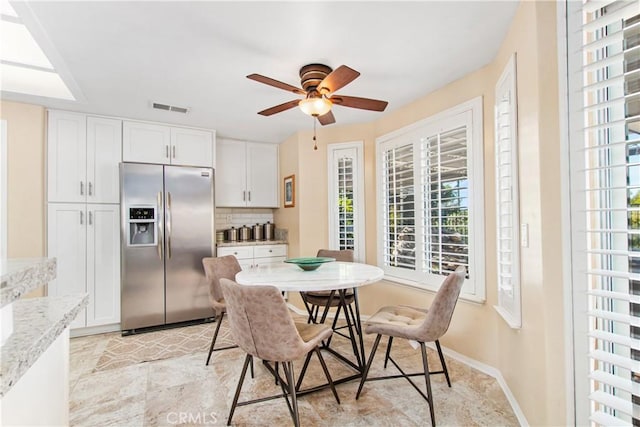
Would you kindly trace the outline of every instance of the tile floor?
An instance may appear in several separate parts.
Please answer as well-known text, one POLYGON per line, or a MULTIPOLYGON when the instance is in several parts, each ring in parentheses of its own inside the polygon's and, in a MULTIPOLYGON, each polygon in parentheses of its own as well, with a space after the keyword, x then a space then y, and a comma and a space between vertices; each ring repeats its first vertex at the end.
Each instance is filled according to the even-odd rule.
MULTIPOLYGON (((205 367, 207 350, 200 345, 194 353, 145 362, 140 362, 126 354, 152 339, 147 334, 125 337, 132 345, 122 347, 120 334, 112 333, 71 339, 70 388, 70 422, 72 426, 123 426, 226 425, 227 416, 245 355, 240 349, 215 352, 210 365, 205 367), (113 340, 117 341, 125 363, 112 363, 113 340), (107 356, 111 363, 99 365, 107 356)), ((361 398, 356 402, 357 380, 336 387, 342 403, 336 403, 330 391, 326 390, 299 398, 299 411, 303 426, 406 426, 429 425, 428 405, 404 379, 366 382, 361 398)), ((519 424, 500 387, 493 378, 448 358, 447 362, 453 386, 448 388, 443 375, 432 376, 436 421, 440 425, 459 425, 514 426, 519 424)), ((278 399, 237 408, 233 420, 235 426, 290 426, 292 422, 284 399, 278 399)), ((261 363, 256 360, 254 380, 248 375, 239 401, 279 393, 279 388, 261 363)), ((420 350, 415 350, 402 340, 394 343, 392 355, 408 371, 419 371, 421 367, 420 350)), ((302 387, 320 384, 324 379, 318 362, 314 355, 302 387)), ((325 359, 334 378, 351 374, 351 370, 327 353, 325 359)), ((386 342, 383 338, 372 368, 371 376, 383 375, 383 361, 386 342)), ((182 328, 181 334, 201 334, 203 326, 213 332, 214 324, 182 328)), ((333 345, 345 352, 351 348, 346 340, 336 337, 333 345)), ((429 359, 433 371, 440 368, 436 353, 430 350, 429 359)), ((368 335, 364 341, 368 356, 373 339, 368 335)), ((388 373, 398 373, 389 364, 388 373)), ((422 387, 424 383, 418 376, 417 383, 422 387)), ((295 365, 298 373, 302 361, 295 365)))

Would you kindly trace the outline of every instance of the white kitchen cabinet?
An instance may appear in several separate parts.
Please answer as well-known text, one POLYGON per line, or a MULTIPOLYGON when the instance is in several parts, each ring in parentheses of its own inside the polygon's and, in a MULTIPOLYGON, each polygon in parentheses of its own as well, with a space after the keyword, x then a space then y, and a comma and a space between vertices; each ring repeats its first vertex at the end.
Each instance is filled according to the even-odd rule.
MULTIPOLYGON (((64 203, 66 204, 49 203, 48 208, 48 256, 57 258, 57 271, 56 278, 48 283, 48 296, 59 296, 71 294, 82 294, 86 292, 86 235, 87 231, 86 224, 86 204, 64 203)), ((71 324, 71 329, 86 326, 86 309, 83 309, 71 324)))
POLYGON ((48 172, 48 202, 66 202, 119 203, 119 178, 118 165, 121 160, 121 120, 87 116, 83 114, 60 111, 49 111, 48 120, 47 168, 48 172))
POLYGON ((217 145, 216 194, 216 207, 269 207, 274 208, 278 207, 279 196, 278 144, 273 144, 239 141, 227 139, 218 139, 217 145))
POLYGON ((134 122, 124 121, 123 126, 123 161, 134 162, 168 164, 170 163, 170 127, 160 125, 134 122))
POLYGON ((120 323, 120 272, 119 205, 72 203, 48 203, 48 256, 57 258, 57 278, 50 282, 48 294, 54 296, 89 293, 89 304, 70 325, 72 329, 120 323))
POLYGON ((249 245, 245 246, 226 246, 217 248, 217 256, 233 255, 237 258, 240 265, 243 269, 250 268, 255 268, 264 265, 279 263, 285 260, 287 256, 287 244, 259 245, 249 245))
POLYGON ((123 151, 123 161, 134 162, 191 166, 214 167, 214 133, 210 131, 173 127, 156 124, 127 121, 123 122, 123 137, 122 141, 123 151))

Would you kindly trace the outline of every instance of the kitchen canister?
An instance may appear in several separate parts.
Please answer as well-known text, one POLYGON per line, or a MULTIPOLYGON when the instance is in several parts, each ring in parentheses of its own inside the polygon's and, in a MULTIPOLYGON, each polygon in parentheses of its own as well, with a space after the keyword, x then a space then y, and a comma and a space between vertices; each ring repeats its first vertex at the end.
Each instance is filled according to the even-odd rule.
POLYGON ((264 239, 263 232, 263 228, 261 224, 257 224, 252 227, 253 231, 253 240, 260 241, 264 239))
POLYGON ((227 240, 231 242, 234 242, 238 240, 238 229, 231 227, 231 228, 227 230, 227 240))
POLYGON ((223 230, 219 230, 221 231, 216 231, 216 243, 219 243, 224 242, 225 238, 225 231, 223 230))
POLYGON ((251 240, 251 228, 245 225, 239 228, 239 234, 238 236, 240 241, 246 241, 251 240))
POLYGON ((273 224, 269 222, 268 222, 263 225, 263 230, 264 230, 263 234, 263 238, 266 240, 274 240, 275 236, 275 224, 273 224))

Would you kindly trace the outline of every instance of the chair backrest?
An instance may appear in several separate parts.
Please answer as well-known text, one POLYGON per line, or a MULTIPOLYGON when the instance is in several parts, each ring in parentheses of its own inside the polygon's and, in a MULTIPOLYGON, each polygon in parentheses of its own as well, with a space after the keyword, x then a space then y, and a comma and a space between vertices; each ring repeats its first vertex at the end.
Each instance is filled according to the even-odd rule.
POLYGON ((435 296, 425 319, 419 328, 418 336, 421 342, 425 342, 434 341, 440 338, 448 329, 466 274, 466 268, 460 265, 456 270, 447 276, 435 296))
POLYGON ((320 249, 317 253, 317 257, 329 257, 334 258, 338 261, 343 262, 354 262, 354 255, 353 250, 336 250, 320 249))
POLYGON ((211 305, 217 311, 224 310, 225 306, 223 299, 223 293, 220 284, 220 279, 224 278, 234 280, 237 273, 242 270, 235 256, 230 255, 219 257, 211 257, 203 258, 202 262, 204 268, 206 279, 209 285, 209 297, 211 305))
POLYGON ((233 281, 224 278, 220 280, 225 299, 230 328, 236 342, 245 352, 261 359, 276 362, 281 362, 294 360, 305 355, 308 350, 304 346, 304 342, 299 334, 280 291, 275 286, 250 286, 240 285, 233 281))

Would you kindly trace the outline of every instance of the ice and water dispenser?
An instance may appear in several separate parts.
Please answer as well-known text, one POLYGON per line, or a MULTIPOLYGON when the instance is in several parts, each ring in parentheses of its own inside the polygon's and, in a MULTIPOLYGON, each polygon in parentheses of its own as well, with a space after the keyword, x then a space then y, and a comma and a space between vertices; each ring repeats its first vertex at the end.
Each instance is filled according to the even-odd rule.
POLYGON ((129 207, 128 224, 128 246, 153 246, 157 245, 157 229, 156 224, 157 222, 156 207, 151 205, 137 205, 129 207))

